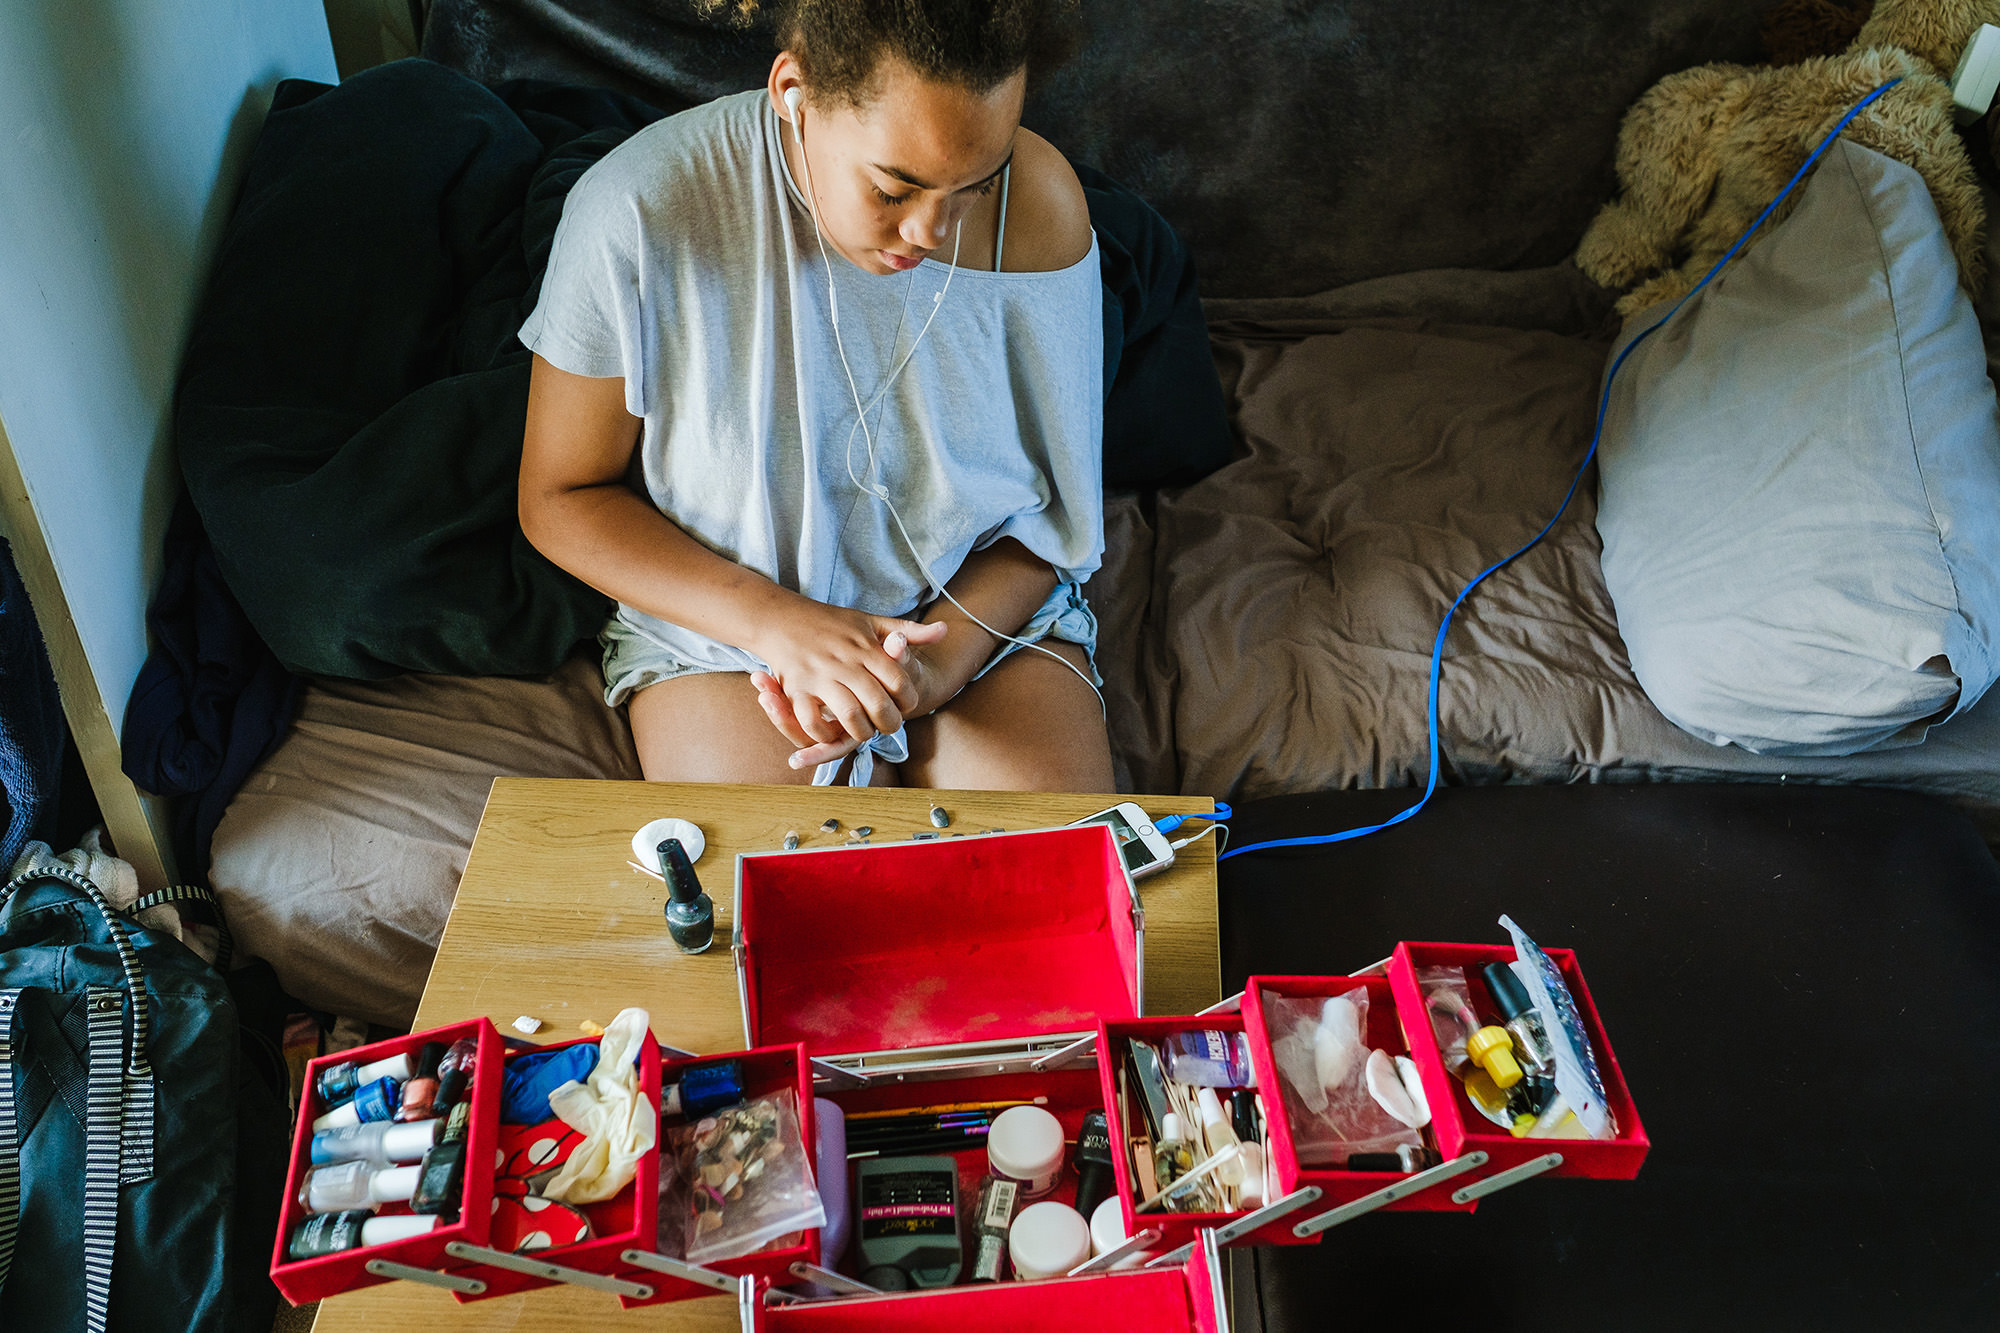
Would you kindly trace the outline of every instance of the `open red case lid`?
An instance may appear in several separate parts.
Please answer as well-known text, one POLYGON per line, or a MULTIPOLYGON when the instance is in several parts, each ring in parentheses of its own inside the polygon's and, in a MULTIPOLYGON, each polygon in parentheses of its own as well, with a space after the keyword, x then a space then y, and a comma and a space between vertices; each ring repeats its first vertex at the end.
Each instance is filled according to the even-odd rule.
POLYGON ((749 1045, 803 1042, 816 1053, 839 1054, 973 1042, 999 1042, 1094 1030, 1098 1019, 1136 1015, 1143 976, 1143 913, 1109 827, 1086 825, 1026 832, 740 855, 736 874, 735 949, 749 1045))

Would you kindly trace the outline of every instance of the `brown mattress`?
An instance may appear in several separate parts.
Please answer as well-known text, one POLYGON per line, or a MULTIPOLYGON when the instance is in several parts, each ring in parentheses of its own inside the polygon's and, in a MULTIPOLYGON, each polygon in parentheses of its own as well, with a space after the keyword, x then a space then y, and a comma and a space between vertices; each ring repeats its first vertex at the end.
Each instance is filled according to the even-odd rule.
MULTIPOLYGON (((1214 347, 1245 451, 1232 465, 1182 492, 1109 503, 1107 564, 1088 589, 1103 624, 1099 651, 1122 787, 1137 792, 1194 792, 1232 799, 1332 788, 1421 786, 1427 766, 1425 684, 1437 621, 1464 582, 1529 539, 1554 511, 1588 443, 1608 337, 1603 296, 1562 267, 1521 274, 1433 273, 1371 283, 1316 298, 1210 306, 1214 347)), ((374 683, 318 682, 309 688, 296 729, 238 796, 216 834, 213 873, 243 950, 270 960, 292 993, 319 1007, 380 1022, 409 1022, 494 775, 638 777, 624 718, 603 708, 594 660, 583 656, 543 681, 412 677, 374 683)), ((1989 700, 1914 747, 1841 759, 1770 759, 1696 740, 1653 709, 1629 670, 1598 568, 1594 476, 1589 475, 1544 543, 1488 581, 1459 613, 1446 646, 1441 693, 1442 776, 1447 783, 1721 781, 1872 783, 1937 793, 1971 809, 1991 841, 2000 842, 2000 700, 1989 700)))

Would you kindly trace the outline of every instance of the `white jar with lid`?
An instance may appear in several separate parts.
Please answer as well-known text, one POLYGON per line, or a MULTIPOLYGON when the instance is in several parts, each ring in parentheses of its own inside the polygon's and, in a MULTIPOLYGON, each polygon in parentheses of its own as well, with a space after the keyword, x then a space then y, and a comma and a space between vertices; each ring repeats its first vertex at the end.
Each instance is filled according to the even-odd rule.
MULTIPOLYGON (((1096 1208, 1089 1221, 1092 1257, 1097 1258, 1125 1243, 1127 1239, 1122 1212, 1122 1200, 1114 1195, 1103 1200, 1096 1208)), ((1136 1267, 1149 1259, 1149 1252, 1143 1250, 1127 1255, 1112 1265, 1113 1269, 1136 1267)))
POLYGON ((1022 1281, 1062 1276, 1091 1257, 1090 1227, 1075 1209, 1057 1201, 1045 1201, 1031 1205, 1016 1216, 1009 1229, 1008 1248, 1015 1276, 1022 1281))
POLYGON ((995 1176, 1017 1182, 1023 1202, 1041 1199, 1054 1190, 1063 1167, 1065 1142, 1061 1123, 1053 1114, 1038 1106, 1026 1105, 1008 1108, 995 1117, 988 1132, 987 1149, 990 1169, 995 1176))

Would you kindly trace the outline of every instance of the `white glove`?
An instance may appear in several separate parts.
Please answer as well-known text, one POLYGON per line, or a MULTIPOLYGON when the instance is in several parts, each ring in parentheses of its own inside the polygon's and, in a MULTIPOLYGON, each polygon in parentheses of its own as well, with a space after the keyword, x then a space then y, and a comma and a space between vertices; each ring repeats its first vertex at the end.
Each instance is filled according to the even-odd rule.
POLYGON ((609 1199, 634 1179, 640 1158, 654 1147, 657 1135, 657 1110, 639 1088, 636 1060, 645 1041, 651 1040, 648 1011, 628 1007, 616 1016, 601 1035, 599 1060, 585 1083, 570 1080, 549 1093, 550 1108, 563 1121, 586 1136, 541 1192, 546 1198, 574 1205, 609 1199))

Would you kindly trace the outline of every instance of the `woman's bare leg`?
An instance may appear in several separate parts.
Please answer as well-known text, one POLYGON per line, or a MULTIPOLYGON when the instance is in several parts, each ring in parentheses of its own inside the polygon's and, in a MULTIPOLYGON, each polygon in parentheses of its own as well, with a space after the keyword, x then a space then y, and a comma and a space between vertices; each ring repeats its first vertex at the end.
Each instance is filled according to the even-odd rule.
MULTIPOLYGON (((704 673, 677 677, 637 691, 627 702, 630 725, 645 778, 657 781, 803 785, 812 781, 813 769, 793 770, 787 762, 795 747, 774 728, 762 710, 747 675, 740 673, 704 673)), ((872 786, 896 785, 898 766, 877 761, 872 786)))
MULTIPOLYGON (((1096 695, 1077 675, 1038 651, 1017 651, 970 685, 937 714, 909 723, 910 759, 902 767, 901 781, 907 786, 970 789, 1090 792, 1112 792, 1115 781, 1104 718, 1096 695)), ((1087 660, 1080 646, 1046 639, 1042 644, 1087 672, 1087 660)))

